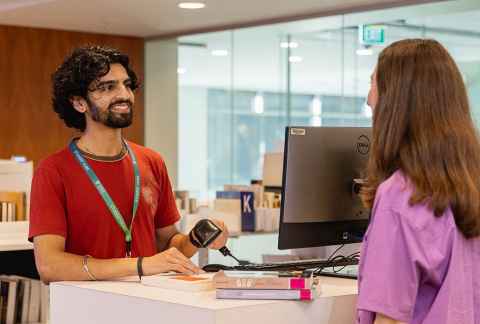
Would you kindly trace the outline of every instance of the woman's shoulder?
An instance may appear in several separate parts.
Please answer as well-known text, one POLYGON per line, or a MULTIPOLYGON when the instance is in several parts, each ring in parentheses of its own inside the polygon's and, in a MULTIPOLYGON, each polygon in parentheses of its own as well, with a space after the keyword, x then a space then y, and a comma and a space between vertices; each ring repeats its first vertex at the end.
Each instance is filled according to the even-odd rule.
POLYGON ((407 202, 413 192, 413 187, 411 183, 401 170, 397 170, 388 178, 381 183, 377 189, 376 200, 379 199, 385 200, 386 199, 393 203, 396 202, 396 203, 403 202, 406 198, 407 202))
POLYGON ((395 172, 378 187, 375 202, 376 208, 380 210, 388 210, 396 217, 398 222, 408 225, 418 230, 423 230, 427 228, 450 227, 454 226, 453 219, 450 208, 447 208, 442 216, 447 217, 435 217, 433 211, 430 207, 427 198, 425 201, 414 204, 411 203, 411 198, 416 188, 412 182, 401 170, 395 172))

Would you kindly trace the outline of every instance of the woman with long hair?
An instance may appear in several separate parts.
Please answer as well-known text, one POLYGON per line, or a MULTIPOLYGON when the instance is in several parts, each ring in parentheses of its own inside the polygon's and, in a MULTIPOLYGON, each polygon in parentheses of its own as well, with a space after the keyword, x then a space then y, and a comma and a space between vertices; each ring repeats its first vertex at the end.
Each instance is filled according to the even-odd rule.
POLYGON ((367 172, 367 184, 362 190, 362 198, 365 205, 372 209, 371 221, 363 241, 359 271, 358 324, 406 323, 413 324, 480 324, 480 142, 471 116, 466 89, 460 72, 452 58, 443 46, 434 40, 409 39, 393 43, 382 51, 373 75, 368 101, 373 110, 373 136, 367 172))

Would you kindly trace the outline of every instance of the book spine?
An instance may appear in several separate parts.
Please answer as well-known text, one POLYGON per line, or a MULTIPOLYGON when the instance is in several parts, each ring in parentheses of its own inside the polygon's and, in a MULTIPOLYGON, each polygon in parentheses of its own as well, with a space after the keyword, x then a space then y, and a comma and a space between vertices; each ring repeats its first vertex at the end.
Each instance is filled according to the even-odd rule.
POLYGON ((299 299, 302 300, 313 300, 313 297, 312 290, 308 289, 303 289, 299 290, 299 295, 300 293, 299 299))
POLYGON ((2 322, 6 322, 7 313, 8 297, 9 284, 7 281, 1 280, 0 281, 0 318, 2 322))
POLYGON ((215 280, 215 287, 221 289, 276 289, 291 290, 310 289, 312 285, 312 282, 310 278, 250 278, 246 277, 242 278, 233 278, 223 277, 215 280))
POLYGON ((15 221, 15 215, 16 213, 15 208, 15 204, 11 202, 8 202, 7 214, 7 220, 8 222, 12 222, 15 221))
POLYGON ((305 278, 291 278, 289 281, 290 289, 307 289, 307 281, 310 282, 310 280, 305 278))
POLYGON ((3 222, 7 222, 8 218, 8 203, 6 202, 1 202, 2 207, 1 210, 1 221, 3 222))
POLYGON ((17 301, 16 303, 17 295, 17 281, 11 280, 13 281, 9 281, 8 301, 7 304, 7 314, 5 323, 8 324, 15 324, 16 322, 15 313, 16 315, 16 307, 17 301))
POLYGON ((313 300, 314 296, 312 290, 308 289, 296 290, 283 290, 245 289, 216 289, 216 298, 221 299, 240 299, 263 300, 313 300))
POLYGON ((216 194, 216 199, 240 199, 240 192, 238 191, 217 191, 216 194))
POLYGON ((254 192, 241 192, 240 198, 241 200, 241 221, 242 231, 247 232, 255 232, 255 219, 254 196, 254 192))

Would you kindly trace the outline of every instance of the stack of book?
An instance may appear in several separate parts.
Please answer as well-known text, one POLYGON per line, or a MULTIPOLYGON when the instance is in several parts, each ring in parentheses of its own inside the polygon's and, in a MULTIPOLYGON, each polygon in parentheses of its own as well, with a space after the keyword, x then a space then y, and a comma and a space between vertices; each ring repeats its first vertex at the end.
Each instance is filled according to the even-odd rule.
POLYGON ((26 210, 25 201, 26 201, 24 192, 12 192, 0 191, 0 222, 5 222, 22 221, 26 220, 26 210))
POLYGON ((0 324, 32 323, 46 323, 48 319, 49 301, 49 288, 38 280, 16 276, 8 276, 2 275, 0 278, 0 324))
POLYGON ((282 300, 304 300, 308 301, 314 299, 318 290, 318 280, 311 275, 306 277, 300 272, 251 271, 219 271, 213 278, 214 286, 216 290, 216 299, 239 299, 282 300))

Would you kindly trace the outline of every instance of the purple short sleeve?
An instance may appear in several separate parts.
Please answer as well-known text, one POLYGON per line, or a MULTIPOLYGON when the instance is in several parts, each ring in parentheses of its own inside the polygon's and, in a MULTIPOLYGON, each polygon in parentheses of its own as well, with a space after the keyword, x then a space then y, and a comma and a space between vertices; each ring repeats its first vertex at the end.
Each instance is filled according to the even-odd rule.
POLYGON ((399 321, 407 322, 411 320, 415 305, 416 296, 418 289, 419 275, 418 264, 415 260, 421 261, 422 252, 419 248, 418 240, 411 226, 402 222, 401 215, 389 208, 384 208, 377 206, 362 247, 358 305, 359 324, 369 324, 373 322, 374 316, 367 313, 380 313, 399 321))

